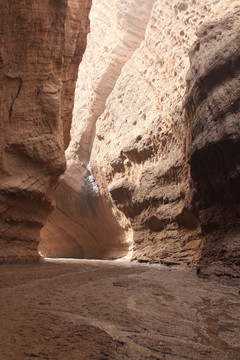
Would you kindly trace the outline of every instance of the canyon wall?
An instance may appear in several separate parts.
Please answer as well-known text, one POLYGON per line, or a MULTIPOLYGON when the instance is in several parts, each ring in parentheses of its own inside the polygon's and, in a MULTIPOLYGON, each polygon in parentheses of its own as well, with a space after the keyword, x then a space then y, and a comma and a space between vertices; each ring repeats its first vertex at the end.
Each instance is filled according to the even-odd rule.
POLYGON ((90 158, 95 132, 96 121, 105 109, 105 102, 114 87, 123 66, 139 46, 144 37, 146 27, 154 0, 145 1, 139 0, 94 0, 90 15, 91 31, 88 37, 88 45, 79 69, 79 78, 76 89, 71 135, 72 139, 66 153, 67 159, 67 170, 55 193, 56 206, 48 222, 41 232, 41 242, 38 250, 45 256, 63 256, 93 258, 116 258, 127 254, 132 236, 130 223, 112 202, 108 195, 98 189, 97 184, 92 176, 90 158))
POLYGON ((144 40, 139 48, 124 67, 115 87, 107 101, 105 112, 98 120, 95 140, 92 155, 94 174, 101 191, 108 192, 115 205, 121 210, 130 221, 133 232, 133 258, 142 261, 152 261, 176 264, 183 262, 193 262, 200 253, 201 241, 201 232, 197 216, 188 206, 189 186, 189 172, 185 154, 185 142, 186 126, 183 120, 182 98, 185 90, 185 79, 188 66, 188 50, 193 41, 198 24, 204 17, 206 13, 203 6, 196 4, 189 5, 174 1, 164 3, 157 1, 154 5, 144 40))
POLYGON ((86 36, 89 30, 88 14, 90 10, 91 0, 43 0, 39 1, 33 0, 14 1, 9 0, 0 4, 1 21, 0 72, 0 107, 1 111, 0 128, 0 262, 23 261, 31 261, 38 260, 38 244, 40 231, 53 207, 53 192, 59 180, 59 176, 64 172, 66 165, 64 152, 70 140, 69 132, 71 124, 74 92, 77 75, 78 66, 86 45, 86 36))
POLYGON ((202 272, 210 271, 220 274, 236 274, 239 256, 239 173, 237 168, 239 162, 239 7, 236 2, 181 2, 177 1, 165 2, 163 7, 161 1, 157 1, 154 6, 146 33, 145 40, 124 67, 115 87, 107 101, 105 112, 98 120, 95 140, 92 153, 93 172, 100 190, 108 191, 114 203, 130 220, 133 231, 133 259, 171 264, 201 265, 202 272), (186 90, 186 76, 188 83, 188 97, 186 109, 199 107, 193 115, 184 113, 184 94, 186 90), (201 36, 190 53, 191 69, 187 77, 187 71, 190 67, 188 52, 197 36, 201 36), (201 93, 201 101, 195 98, 199 88, 201 93), (215 25, 201 25, 207 21, 215 25))
POLYGON ((147 8, 146 3, 139 0, 118 2, 95 4, 92 10, 92 27, 85 59, 80 67, 80 78, 75 98, 74 122, 72 132, 72 141, 67 153, 68 169, 55 194, 57 207, 41 234, 40 251, 46 255, 55 256, 98 257, 102 258, 123 256, 130 249, 132 259, 169 264, 199 265, 202 273, 210 271, 220 274, 236 274, 238 254, 239 208, 239 121, 239 1, 194 0, 190 1, 156 1, 147 8), (146 32, 137 37, 136 33, 147 25, 146 32))
POLYGON ((192 207, 198 211, 202 230, 206 237, 206 241, 204 245, 199 263, 199 269, 202 274, 215 272, 219 275, 226 274, 233 276, 239 275, 240 243, 240 179, 239 175, 240 165, 240 50, 240 8, 236 6, 231 13, 227 13, 218 21, 209 22, 200 28, 197 34, 198 38, 190 51, 190 58, 191 66, 187 76, 187 87, 185 108, 186 119, 189 125, 188 156, 193 184, 192 207))

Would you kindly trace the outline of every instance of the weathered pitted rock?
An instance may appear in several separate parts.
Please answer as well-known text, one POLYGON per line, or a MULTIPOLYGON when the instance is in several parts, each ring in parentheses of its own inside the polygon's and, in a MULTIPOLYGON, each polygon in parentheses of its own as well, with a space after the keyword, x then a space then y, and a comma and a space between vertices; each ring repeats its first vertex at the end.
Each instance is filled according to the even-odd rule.
POLYGON ((17 1, 9 0, 0 4, 1 21, 0 74, 0 107, 1 111, 0 130, 0 262, 7 261, 31 261, 39 259, 37 249, 40 230, 52 209, 52 195, 60 175, 65 169, 65 158, 64 151, 69 141, 69 132, 73 103, 73 98, 78 66, 86 44, 86 36, 89 28, 88 13, 90 9, 91 0, 50 0, 35 1, 29 0, 17 1))
POLYGON ((146 26, 149 19, 151 8, 155 0, 144 1, 140 0, 103 0, 99 1, 95 0, 90 14, 91 32, 88 37, 88 46, 79 70, 79 78, 76 90, 73 123, 71 134, 72 140, 66 154, 68 166, 67 170, 55 194, 55 199, 57 206, 48 222, 41 232, 41 241, 39 249, 42 254, 50 256, 64 256, 92 258, 113 258, 125 255, 129 249, 129 240, 131 236, 131 231, 129 223, 113 204, 107 193, 99 192, 92 176, 89 161, 95 133, 95 126, 97 118, 102 114, 105 108, 105 103, 115 84, 123 66, 143 40, 146 26))
POLYGON ((188 83, 186 103, 186 117, 189 124, 190 135, 189 144, 189 160, 194 187, 193 206, 199 213, 201 226, 206 236, 206 242, 204 246, 200 262, 200 269, 202 273, 214 272, 218 274, 227 274, 236 276, 239 271, 240 247, 239 248, 240 228, 240 125, 239 121, 240 103, 240 14, 239 6, 235 8, 235 13, 226 15, 221 21, 207 23, 198 32, 198 39, 190 51, 191 68, 188 74, 188 83))
POLYGON ((204 264, 213 259, 237 263, 238 232, 237 213, 239 191, 237 170, 239 147, 239 141, 237 123, 239 95, 239 46, 237 13, 239 6, 238 1, 195 0, 189 1, 155 1, 147 27, 144 41, 141 42, 151 5, 139 0, 119 1, 95 3, 92 13, 92 30, 85 58, 80 69, 72 135, 73 139, 67 152, 68 169, 56 193, 57 208, 42 232, 41 252, 53 256, 98 257, 116 257, 125 254, 129 244, 125 239, 130 239, 133 244, 133 259, 171 264, 204 264), (185 103, 186 78, 189 67, 189 48, 197 40, 191 52, 192 69, 188 76, 188 94, 185 103), (215 30, 205 26, 199 33, 199 40, 196 33, 205 21, 219 23, 215 30), (137 34, 142 26, 141 37, 137 34), (227 16, 226 20, 221 20, 223 15, 227 16), (188 109, 184 116, 184 106, 188 109))
POLYGON ((101 191, 109 192, 114 203, 130 220, 133 231, 134 249, 133 258, 144 261, 158 261, 170 264, 190 264, 197 263, 201 254, 206 235, 202 231, 199 220, 198 207, 192 207, 192 196, 190 170, 187 161, 187 147, 186 136, 189 124, 184 120, 183 109, 183 98, 185 91, 185 81, 189 63, 188 50, 196 38, 195 33, 204 20, 217 19, 232 9, 235 2, 229 1, 216 3, 215 1, 202 2, 198 1, 185 2, 175 1, 167 2, 157 1, 154 6, 146 32, 145 40, 124 67, 115 87, 108 100, 105 112, 98 120, 95 141, 91 159, 94 175, 101 191))

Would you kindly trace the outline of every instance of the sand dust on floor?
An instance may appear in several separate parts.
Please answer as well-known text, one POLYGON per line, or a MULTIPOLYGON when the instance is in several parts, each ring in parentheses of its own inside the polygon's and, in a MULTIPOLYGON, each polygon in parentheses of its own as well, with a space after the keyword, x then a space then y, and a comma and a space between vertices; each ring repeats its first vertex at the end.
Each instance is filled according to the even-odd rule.
POLYGON ((212 280, 198 278, 193 271, 152 265, 131 263, 124 261, 96 261, 58 260, 29 265, 0 265, 0 360, 21 360, 25 359, 58 360, 83 360, 162 359, 221 360, 225 359, 234 360, 240 359, 240 339, 239 332, 240 316, 239 294, 237 286, 212 280))

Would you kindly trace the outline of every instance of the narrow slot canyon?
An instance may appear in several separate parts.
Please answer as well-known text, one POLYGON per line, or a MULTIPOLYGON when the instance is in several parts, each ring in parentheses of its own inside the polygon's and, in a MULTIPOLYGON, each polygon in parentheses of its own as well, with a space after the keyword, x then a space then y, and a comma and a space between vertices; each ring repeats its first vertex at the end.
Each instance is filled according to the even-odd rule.
POLYGON ((0 56, 0 300, 0 360, 108 360, 142 359, 236 360, 240 358, 239 316, 240 240, 240 9, 238 0, 73 0, 0 0, 1 37, 0 56))

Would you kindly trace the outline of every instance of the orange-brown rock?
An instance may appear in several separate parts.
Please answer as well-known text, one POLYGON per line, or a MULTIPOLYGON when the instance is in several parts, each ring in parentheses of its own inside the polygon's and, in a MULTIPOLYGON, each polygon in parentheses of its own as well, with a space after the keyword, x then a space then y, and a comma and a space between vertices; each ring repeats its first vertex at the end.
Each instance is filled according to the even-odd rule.
POLYGON ((41 242, 38 250, 44 255, 53 256, 96 258, 114 258, 126 255, 129 249, 129 241, 131 237, 131 230, 129 222, 112 202, 107 193, 100 191, 91 173, 90 157, 95 133, 96 120, 105 111, 105 103, 115 84, 121 72, 123 66, 143 40, 146 26, 149 19, 151 8, 154 0, 145 1, 135 0, 122 1, 118 0, 95 0, 90 14, 91 30, 88 39, 88 46, 79 70, 79 74, 75 97, 75 103, 70 145, 67 151, 67 170, 55 194, 55 199, 57 206, 46 225, 41 232, 41 242))
POLYGON ((226 12, 230 2, 215 5, 213 1, 208 1, 208 5, 200 1, 184 2, 174 1, 168 2, 156 1, 146 32, 145 40, 124 67, 115 87, 107 101, 105 113, 97 120, 96 135, 92 155, 93 172, 98 183, 100 191, 109 192, 111 198, 120 211, 130 220, 133 231, 133 258, 143 261, 158 261, 169 264, 194 264, 200 259, 205 237, 199 222, 198 208, 191 205, 192 198, 190 171, 186 156, 186 136, 189 124, 184 120, 183 105, 187 71, 189 67, 188 50, 196 38, 195 34, 202 22, 208 19, 216 19, 226 12))
POLYGON ((42 232, 41 252, 53 256, 94 257, 104 258, 121 256, 132 249, 132 259, 170 264, 201 264, 201 268, 214 259, 237 265, 238 234, 239 178, 237 171, 239 150, 239 132, 237 127, 239 94, 239 37, 238 1, 193 0, 189 1, 155 1, 152 9, 140 0, 118 1, 95 3, 92 12, 92 30, 85 58, 80 68, 77 91, 71 144, 67 152, 68 169, 56 193, 57 208, 42 232), (217 24, 216 30, 209 25, 202 26, 205 22, 217 24), (138 36, 140 28, 144 29, 147 23, 146 32, 138 36))
POLYGON ((32 261, 38 259, 38 243, 40 230, 52 209, 52 196, 60 175, 65 171, 65 159, 64 150, 68 144, 73 104, 73 97, 78 68, 86 43, 86 37, 88 30, 88 13, 90 9, 91 0, 48 0, 34 1, 30 0, 16 1, 0 2, 1 23, 0 70, 0 107, 1 111, 0 130, 0 262, 7 261, 32 261))
POLYGON ((240 235, 240 179, 239 175, 240 157, 240 129, 239 125, 240 107, 240 13, 238 5, 233 12, 225 16, 217 22, 210 22, 200 28, 197 34, 198 38, 190 52, 191 67, 187 79, 186 116, 189 126, 189 160, 194 188, 193 202, 192 206, 199 212, 200 224, 206 238, 199 265, 202 273, 214 272, 218 274, 240 275, 239 269, 240 249, 239 243, 240 235))

